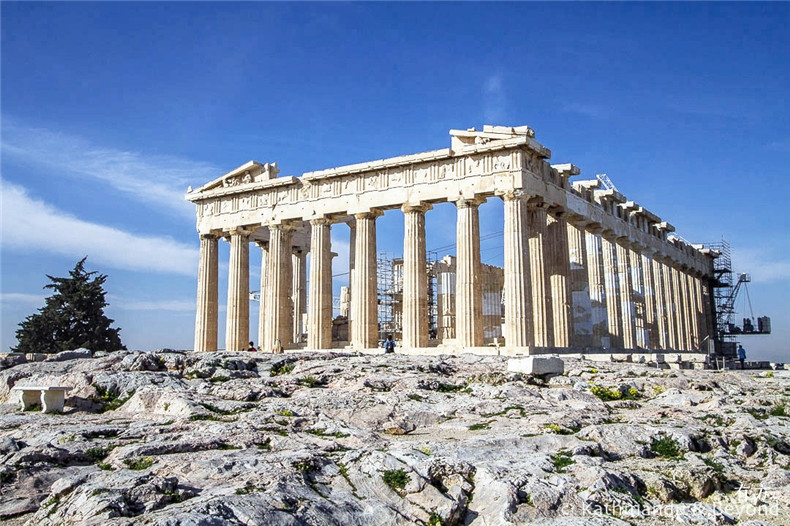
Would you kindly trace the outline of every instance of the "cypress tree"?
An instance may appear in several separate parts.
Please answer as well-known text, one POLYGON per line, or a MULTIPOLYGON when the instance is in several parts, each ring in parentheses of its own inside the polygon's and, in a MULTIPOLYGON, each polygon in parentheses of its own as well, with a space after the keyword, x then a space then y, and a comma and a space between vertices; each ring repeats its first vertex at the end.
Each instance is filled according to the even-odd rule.
POLYGON ((19 324, 20 328, 16 332, 18 345, 11 351, 29 353, 53 353, 84 347, 94 352, 101 351, 114 351, 127 348, 122 344, 119 334, 120 329, 110 327, 114 320, 106 317, 103 309, 108 305, 103 287, 107 277, 96 272, 87 272, 84 268, 86 257, 78 262, 67 278, 46 276, 52 282, 43 288, 56 291, 45 300, 45 306, 19 324))

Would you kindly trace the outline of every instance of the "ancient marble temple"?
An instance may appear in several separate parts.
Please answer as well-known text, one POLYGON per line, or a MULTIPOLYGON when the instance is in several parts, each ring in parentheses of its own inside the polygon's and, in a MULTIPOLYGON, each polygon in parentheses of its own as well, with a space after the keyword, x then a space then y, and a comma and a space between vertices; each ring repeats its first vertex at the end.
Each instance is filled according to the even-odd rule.
POLYGON ((378 348, 376 222, 386 209, 401 209, 404 217, 402 329, 401 352, 418 352, 429 347, 425 217, 436 203, 451 202, 457 209, 457 250, 454 262, 454 331, 441 331, 439 344, 461 352, 488 352, 481 280, 479 206, 488 199, 504 200, 503 337, 497 339, 497 353, 518 354, 606 349, 626 351, 640 349, 691 351, 705 348, 713 334, 712 284, 715 252, 673 236, 674 226, 597 180, 568 181, 581 172, 572 164, 549 164, 550 151, 536 141, 530 127, 484 126, 483 130, 451 130, 450 148, 306 173, 301 176, 278 177, 278 165, 252 161, 187 194, 186 199, 196 204, 200 244, 195 351, 218 350, 218 240, 230 242, 225 350, 245 350, 250 339, 249 282, 251 244, 261 264, 261 301, 258 342, 262 350, 301 347, 321 351, 332 347, 332 258, 329 229, 344 222, 351 232, 350 283, 349 348, 362 351, 378 348), (306 325, 306 344, 300 342, 306 325))

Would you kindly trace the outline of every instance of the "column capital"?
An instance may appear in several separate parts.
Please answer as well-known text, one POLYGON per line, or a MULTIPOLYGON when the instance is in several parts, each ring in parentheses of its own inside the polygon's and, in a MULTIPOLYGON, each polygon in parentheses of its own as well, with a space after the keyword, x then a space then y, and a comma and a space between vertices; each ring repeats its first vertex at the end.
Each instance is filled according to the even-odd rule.
POLYGON ((532 196, 527 203, 528 210, 532 211, 541 210, 548 210, 549 203, 545 201, 542 197, 536 196, 532 196))
POLYGON ((374 208, 366 212, 356 213, 354 214, 354 218, 358 220, 369 219, 375 219, 378 217, 383 215, 383 210, 374 208))
POLYGON ((255 244, 259 247, 265 250, 268 250, 269 245, 269 241, 264 241, 258 240, 260 241, 255 241, 255 244))
POLYGON ((220 238, 221 236, 217 233, 211 232, 213 233, 203 233, 199 234, 199 239, 202 240, 216 240, 220 238))
POLYGON ((253 234, 254 230, 249 227, 241 226, 232 227, 224 230, 223 237, 231 236, 235 235, 244 236, 249 236, 253 234))
POLYGON ((310 226, 321 226, 330 225, 332 224, 332 220, 330 218, 326 217, 321 217, 309 220, 310 226))
POLYGON ((487 201, 485 197, 479 197, 467 198, 460 195, 454 202, 458 209, 467 208, 476 208, 487 201))
POLYGON ((522 190, 518 189, 514 189, 512 190, 508 190, 504 192, 500 195, 503 201, 513 201, 526 200, 530 198, 531 196, 522 190))
POLYGON ((409 203, 405 203, 401 206, 401 210, 404 214, 412 212, 424 213, 433 208, 433 206, 431 203, 421 202, 416 204, 409 203))

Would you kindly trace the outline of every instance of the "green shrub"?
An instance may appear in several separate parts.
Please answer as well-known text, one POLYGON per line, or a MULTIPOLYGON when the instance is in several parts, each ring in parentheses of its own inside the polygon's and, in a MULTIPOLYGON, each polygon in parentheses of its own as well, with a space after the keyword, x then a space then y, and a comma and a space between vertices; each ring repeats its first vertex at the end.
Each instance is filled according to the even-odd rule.
POLYGON ((491 423, 489 422, 481 422, 483 423, 479 423, 471 425, 467 428, 471 431, 483 430, 488 429, 490 428, 489 424, 491 423))
POLYGON ((316 378, 312 376, 308 376, 299 379, 298 381, 299 385, 305 386, 309 388, 319 388, 325 385, 323 381, 316 378))
POLYGON ((565 451, 561 451, 556 454, 551 456, 551 460, 553 465, 555 469, 558 473, 565 473, 565 468, 575 463, 570 452, 565 451))
POLYGON ((782 417, 786 417, 790 416, 787 412, 786 405, 782 404, 784 405, 779 405, 775 407, 770 411, 770 415, 773 416, 782 417))
POLYGON ((683 454, 677 441, 671 437, 666 436, 657 439, 653 439, 650 446, 650 450, 652 451, 657 455, 664 458, 681 458, 683 454))
POLYGON ((127 459, 123 461, 129 468, 129 469, 138 471, 147 469, 151 467, 154 463, 154 459, 150 457, 142 457, 144 458, 137 457, 139 458, 127 459))
POLYGON ((398 469, 396 470, 387 470, 382 473, 382 479, 385 484, 395 491, 399 491, 403 490, 410 480, 409 476, 403 469, 398 469))
POLYGON ((623 399, 628 400, 634 400, 640 397, 640 393, 636 388, 630 387, 626 393, 623 393, 621 389, 617 387, 608 387, 597 385, 593 385, 590 389, 591 393, 603 401, 610 401, 623 399))
POLYGON ((272 365, 270 372, 270 376, 276 376, 280 375, 289 374, 294 370, 296 364, 292 362, 280 362, 272 365))
POLYGON ((110 451, 103 447, 93 447, 85 450, 84 454, 92 461, 97 463, 105 459, 110 451))

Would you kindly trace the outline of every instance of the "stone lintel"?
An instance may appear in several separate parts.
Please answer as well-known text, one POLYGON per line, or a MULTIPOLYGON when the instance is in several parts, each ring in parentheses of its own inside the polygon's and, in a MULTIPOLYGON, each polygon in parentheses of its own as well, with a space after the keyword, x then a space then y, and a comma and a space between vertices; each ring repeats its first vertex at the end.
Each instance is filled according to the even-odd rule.
POLYGON ((582 172, 580 168, 570 163, 566 163, 560 164, 551 165, 551 168, 555 169, 560 176, 568 178, 572 176, 578 175, 582 172))
POLYGON ((665 221, 656 224, 656 228, 661 231, 664 232, 673 232, 675 231, 675 227, 669 223, 665 221))
POLYGON ((574 189, 583 189, 587 190, 594 189, 592 190, 599 189, 601 185, 600 181, 596 179, 592 180, 588 180, 574 181, 572 185, 574 189))
POLYGON ((601 201, 608 200, 613 201, 617 203, 622 203, 626 202, 625 196, 616 190, 612 189, 602 190, 599 189, 594 191, 595 198, 601 201))

